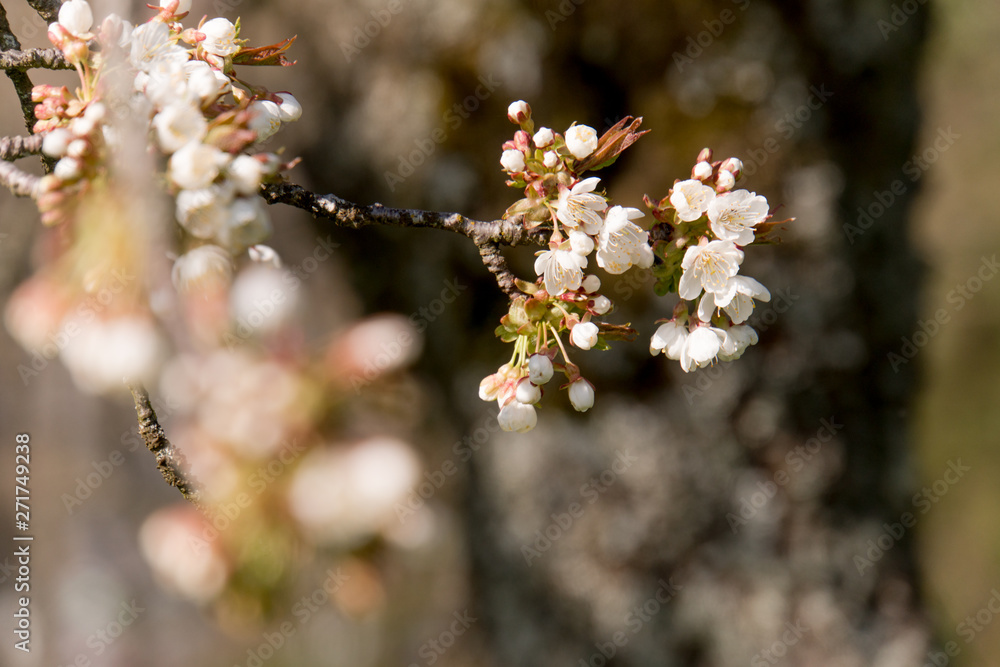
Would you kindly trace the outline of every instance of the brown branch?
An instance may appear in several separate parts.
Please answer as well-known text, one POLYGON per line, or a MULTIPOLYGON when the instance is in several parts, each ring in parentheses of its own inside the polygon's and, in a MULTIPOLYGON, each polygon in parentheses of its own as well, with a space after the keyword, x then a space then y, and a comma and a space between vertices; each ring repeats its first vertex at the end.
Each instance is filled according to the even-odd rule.
POLYGON ((137 415, 140 435, 148 448, 156 457, 156 464, 166 482, 171 486, 176 487, 185 498, 204 512, 204 505, 200 489, 188 470, 188 465, 182 453, 169 442, 152 406, 147 392, 143 386, 130 384, 129 389, 133 398, 137 415))
POLYGON ((23 196, 36 198, 40 178, 29 174, 20 170, 10 162, 0 161, 0 186, 6 187, 16 196, 23 196))
POLYGON ((44 137, 41 135, 34 135, 27 137, 0 137, 0 160, 9 161, 15 160, 25 156, 38 154, 40 153, 44 137))
POLYGON ((27 0, 28 4, 49 24, 57 20, 60 7, 62 3, 61 0, 27 0))
POLYGON ((465 235, 475 243, 486 266, 496 278, 499 286, 507 295, 513 297, 520 294, 515 285, 515 279, 500 251, 500 246, 533 245, 545 245, 548 241, 548 233, 540 229, 526 230, 519 218, 489 221, 476 221, 459 214, 387 207, 377 203, 365 206, 350 202, 331 194, 318 195, 292 183, 283 182, 263 185, 261 194, 269 204, 282 203, 308 211, 316 217, 328 219, 338 226, 353 229, 374 225, 443 229, 465 235))
MULTIPOLYGON (((6 73, 12 82, 19 100, 26 127, 30 133, 35 123, 34 110, 34 103, 31 98, 31 93, 33 85, 27 73, 20 69, 5 69, 6 73)), ((20 44, 10 27, 4 7, 0 3, 0 48, 5 52, 21 49, 20 44)))
POLYGON ((65 69, 70 70, 74 69, 73 65, 68 61, 60 50, 56 48, 41 49, 37 48, 22 50, 12 48, 0 52, 0 68, 8 71, 15 70, 22 71, 41 68, 53 70, 65 69))

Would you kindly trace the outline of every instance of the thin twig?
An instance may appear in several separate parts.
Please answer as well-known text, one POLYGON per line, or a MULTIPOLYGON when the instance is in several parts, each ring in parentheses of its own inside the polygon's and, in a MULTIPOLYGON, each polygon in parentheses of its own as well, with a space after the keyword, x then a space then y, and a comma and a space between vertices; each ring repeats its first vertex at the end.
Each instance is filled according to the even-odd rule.
POLYGON ((15 196, 36 198, 38 185, 41 179, 37 177, 22 171, 11 163, 4 161, 0 161, 0 185, 9 189, 15 196))
POLYGON ((201 492, 188 469, 186 460, 182 453, 169 442, 152 406, 147 392, 143 386, 130 384, 129 389, 133 398, 138 419, 139 433, 149 450, 155 455, 157 467, 168 484, 177 488, 184 497, 198 508, 204 510, 201 492))
POLYGON ((499 250, 499 246, 532 245, 546 245, 549 235, 541 229, 527 230, 519 218, 489 221, 476 221, 459 214, 387 207, 377 203, 365 206, 350 202, 331 194, 318 195, 292 183, 283 182, 263 185, 261 194, 269 204, 282 203, 308 211, 315 216, 330 220, 338 226, 353 229, 374 225, 432 228, 456 232, 469 237, 476 245, 488 269, 494 274, 501 289, 511 297, 518 295, 515 280, 499 250))
MULTIPOLYGON (((33 85, 27 73, 20 69, 5 69, 6 73, 12 82, 18 97, 24 121, 29 132, 31 132, 35 123, 34 110, 34 103, 31 98, 31 93, 33 85)), ((0 3, 0 48, 5 52, 13 50, 20 50, 20 44, 10 27, 4 7, 0 3)))
POLYGON ((60 50, 56 48, 41 49, 37 48, 22 50, 12 48, 0 52, 0 69, 26 71, 24 70, 42 68, 51 70, 74 69, 73 65, 68 61, 60 50))
POLYGON ((0 137, 0 160, 11 161, 30 155, 40 154, 44 137, 41 135, 32 135, 27 137, 16 136, 14 137, 0 137))

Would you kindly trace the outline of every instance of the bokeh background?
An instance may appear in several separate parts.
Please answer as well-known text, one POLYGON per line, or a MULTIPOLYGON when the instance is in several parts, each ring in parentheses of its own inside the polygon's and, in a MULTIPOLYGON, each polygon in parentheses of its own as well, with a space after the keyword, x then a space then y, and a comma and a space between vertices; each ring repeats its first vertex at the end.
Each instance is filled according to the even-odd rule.
MULTIPOLYGON (((504 116, 509 101, 529 100, 538 123, 563 130, 574 120, 602 130, 631 113, 653 130, 602 177, 616 203, 638 206, 643 193, 661 198, 705 145, 745 160, 745 185, 792 217, 779 246, 750 250, 746 267, 779 297, 753 317, 762 340, 738 362, 686 375, 640 343, 582 356, 581 365, 598 389, 596 408, 580 416, 552 391, 535 432, 520 436, 498 435, 475 389, 510 353, 491 333, 506 305, 467 239, 430 230, 333 230, 297 210, 274 207, 275 246, 289 264, 301 263, 327 235, 338 247, 305 283, 306 335, 318 346, 357 316, 388 311, 423 318, 424 344, 402 404, 426 473, 455 469, 412 517, 393 557, 317 560, 297 574, 288 598, 257 623, 239 623, 162 590, 139 551, 138 530, 149 513, 178 501, 140 448, 72 514, 60 498, 132 436, 135 415, 128 401, 84 396, 57 362, 25 385, 16 369, 29 357, 0 332, 0 404, 5 498, 12 496, 13 433, 29 431, 33 441, 33 608, 37 646, 29 657, 0 646, 3 664, 70 664, 80 655, 98 665, 248 665, 285 621, 297 628, 265 662, 269 665, 905 665, 944 664, 938 650, 955 641, 948 665, 1000 665, 1000 623, 986 605, 1000 587, 997 455, 1000 294, 995 281, 969 282, 999 247, 992 180, 1000 175, 996 113, 1000 99, 1000 6, 988 0, 785 1, 421 0, 195 1, 193 13, 243 18, 243 36, 263 45, 297 33, 295 68, 253 72, 253 81, 297 95, 306 114, 271 141, 303 159, 291 179, 311 189, 366 203, 460 211, 480 219, 494 219, 517 195, 504 187, 498 164, 500 145, 514 130, 504 116), (302 618, 293 601, 312 595, 336 567, 346 568, 352 581, 302 618), (92 638, 134 600, 144 611, 110 644, 92 638), (882 556, 868 550, 905 511, 917 518, 882 556), (788 480, 741 523, 732 520, 768 481, 788 480), (439 314, 423 315, 451 284, 465 287, 439 314), (575 501, 585 509, 565 530, 558 523, 575 501), (970 469, 953 483, 939 482, 958 461, 970 469), (613 468, 625 449, 636 464, 613 468), (548 545, 537 536, 548 528, 559 536, 548 545), (944 310, 943 325, 920 327, 944 310), (804 445, 811 457, 787 458, 804 445)), ((38 224, 32 204, 0 193, 0 293, 7 295, 30 271, 38 224)), ((674 303, 654 297, 641 277, 607 282, 619 322, 631 321, 646 337, 674 303)), ((46 46, 43 27, 20 2, 6 1, 11 24, 27 46, 46 46)), ((24 133, 12 88, 1 84, 0 135, 24 133)), ((0 616, 13 609, 12 575, 1 571, 0 616)), ((515 270, 531 276, 531 249, 507 251, 515 270)), ((94 3, 97 9, 141 16, 141 3, 94 3)), ((62 73, 32 72, 35 83, 68 81, 62 73)), ((3 509, 4 535, 14 517, 3 509)))

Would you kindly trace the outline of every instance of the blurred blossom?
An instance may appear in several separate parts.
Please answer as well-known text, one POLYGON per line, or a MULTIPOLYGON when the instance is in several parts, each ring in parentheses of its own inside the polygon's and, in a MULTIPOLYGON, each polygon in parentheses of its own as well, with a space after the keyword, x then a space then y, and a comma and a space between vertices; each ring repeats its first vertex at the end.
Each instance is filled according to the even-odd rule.
POLYGON ((332 342, 327 353, 325 362, 328 373, 346 384, 356 384, 360 381, 369 382, 384 374, 392 373, 410 364, 419 356, 423 342, 422 337, 409 319, 397 314, 384 314, 371 317, 355 325, 332 342))
POLYGON ((241 323, 261 333, 271 333, 279 330, 288 325, 295 314, 298 304, 298 293, 288 290, 281 271, 270 266, 261 264, 255 264, 242 271, 235 280, 230 295, 232 317, 237 323, 241 323))
POLYGON ((190 506, 176 506, 159 510, 147 518, 140 530, 139 539, 142 553, 152 568, 160 584, 186 598, 199 603, 209 602, 220 592, 228 577, 228 567, 222 555, 217 541, 204 541, 203 537, 206 525, 203 518, 196 509, 190 506))
POLYGON ((68 336, 68 342, 62 350, 62 359, 77 385, 83 390, 94 393, 104 393, 127 390, 125 381, 149 383, 155 379, 167 352, 165 344, 155 325, 150 319, 139 316, 126 316, 107 320, 98 319, 86 324, 69 321, 65 327, 67 334, 71 330, 78 332, 73 336, 68 336))
POLYGON ((298 522, 319 542, 349 544, 362 541, 396 522, 396 504, 402 503, 419 478, 421 467, 418 459, 410 446, 403 442, 389 437, 376 437, 347 448, 331 448, 312 451, 297 470, 288 493, 289 510, 298 522))
POLYGON ((5 324, 9 333, 25 350, 41 352, 47 344, 57 344, 55 337, 70 304, 62 295, 57 284, 44 276, 36 275, 23 283, 13 291, 9 299, 5 311, 5 324))

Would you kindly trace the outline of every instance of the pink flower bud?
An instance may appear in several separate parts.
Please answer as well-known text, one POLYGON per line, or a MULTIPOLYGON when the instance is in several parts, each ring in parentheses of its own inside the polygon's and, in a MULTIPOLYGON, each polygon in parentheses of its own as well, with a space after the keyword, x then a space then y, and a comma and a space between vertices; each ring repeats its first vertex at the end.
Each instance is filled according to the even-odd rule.
POLYGON ((525 101, 521 100, 513 102, 509 105, 507 114, 509 119, 512 123, 520 125, 527 121, 531 116, 531 108, 525 101))

